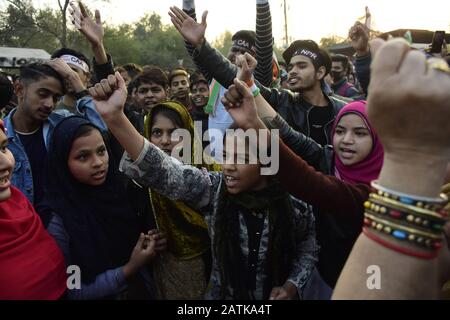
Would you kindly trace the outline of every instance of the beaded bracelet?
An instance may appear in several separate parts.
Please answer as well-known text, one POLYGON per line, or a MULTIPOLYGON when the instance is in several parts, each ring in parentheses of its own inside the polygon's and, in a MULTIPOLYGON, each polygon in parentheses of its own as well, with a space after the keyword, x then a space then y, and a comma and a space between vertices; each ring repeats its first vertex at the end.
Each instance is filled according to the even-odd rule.
POLYGON ((420 227, 433 229, 439 232, 443 230, 443 226, 446 222, 446 220, 440 216, 436 215, 430 216, 426 215, 422 215, 415 211, 411 211, 403 210, 400 208, 394 208, 384 203, 377 201, 369 200, 364 203, 365 209, 373 214, 392 218, 396 220, 403 220, 408 223, 413 224, 420 227))
POLYGON ((402 230, 396 229, 387 225, 383 224, 379 222, 373 221, 366 217, 364 221, 365 228, 371 228, 379 232, 382 232, 387 235, 391 236, 396 239, 402 241, 407 241, 415 245, 428 250, 438 250, 442 248, 442 239, 435 239, 423 236, 419 236, 402 230))
POLYGON ((409 205, 420 207, 424 207, 425 209, 429 209, 428 205, 429 206, 438 206, 442 207, 449 201, 447 196, 444 194, 440 194, 439 198, 433 198, 411 195, 392 190, 385 187, 380 186, 377 181, 372 181, 371 186, 378 191, 378 195, 386 197, 394 200, 398 200, 403 203, 409 205))
POLYGON ((424 219, 421 218, 408 213, 404 213, 397 211, 391 211, 389 215, 381 215, 377 212, 370 209, 366 209, 366 212, 372 215, 380 217, 388 217, 393 219, 398 220, 399 223, 403 222, 407 222, 409 224, 413 227, 419 227, 428 229, 431 232, 443 232, 443 224, 438 222, 424 219))
POLYGON ((363 232, 367 237, 381 245, 391 250, 393 250, 400 253, 411 256, 424 259, 432 259, 436 257, 438 253, 438 249, 430 253, 415 252, 406 248, 390 243, 384 240, 368 230, 366 227, 363 227, 363 232))
POLYGON ((407 210, 405 211, 421 214, 425 216, 429 216, 434 217, 440 219, 444 219, 448 217, 448 212, 444 209, 442 207, 438 208, 434 211, 426 208, 407 204, 401 202, 390 198, 373 193, 371 193, 369 197, 372 200, 378 201, 386 204, 386 206, 391 206, 399 210, 407 210))
POLYGON ((395 223, 395 222, 380 218, 370 214, 370 213, 365 212, 365 217, 374 222, 385 225, 385 226, 389 227, 388 231, 387 231, 383 229, 378 230, 379 228, 377 227, 378 232, 379 231, 384 231, 387 233, 393 231, 396 229, 400 230, 400 231, 409 233, 417 236, 430 238, 436 240, 442 240, 442 234, 441 232, 435 233, 412 228, 404 225, 398 224, 395 223))

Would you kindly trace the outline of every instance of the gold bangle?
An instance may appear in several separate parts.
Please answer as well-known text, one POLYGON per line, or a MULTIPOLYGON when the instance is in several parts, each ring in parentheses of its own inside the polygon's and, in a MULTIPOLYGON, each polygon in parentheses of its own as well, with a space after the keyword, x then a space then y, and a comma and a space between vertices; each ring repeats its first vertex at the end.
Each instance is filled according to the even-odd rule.
POLYGON ((385 197, 380 196, 374 193, 372 193, 368 196, 371 198, 387 204, 387 205, 391 205, 398 210, 400 210, 404 209, 416 213, 437 218, 445 221, 448 219, 446 219, 439 214, 433 211, 422 208, 401 203, 401 202, 385 197))
POLYGON ((442 242, 442 235, 438 235, 410 228, 402 225, 398 225, 389 221, 382 219, 379 218, 366 212, 365 215, 368 218, 376 222, 378 222, 392 228, 398 229, 402 231, 405 231, 411 234, 418 235, 424 237, 430 238, 434 240, 441 240, 442 242))
MULTIPOLYGON (((440 232, 441 232, 443 228, 442 225, 437 222, 424 218, 422 218, 418 216, 414 216, 413 214, 409 213, 405 213, 401 216, 403 217, 398 217, 391 215, 386 215, 389 219, 393 218, 393 220, 398 221, 405 221, 416 227, 420 227, 434 230, 440 232)), ((382 217, 385 215, 370 208, 366 208, 366 212, 373 215, 377 216, 382 217)))
POLYGON ((429 215, 420 213, 416 211, 398 207, 394 205, 385 203, 381 200, 376 200, 370 199, 372 200, 368 200, 369 204, 364 207, 373 211, 378 214, 386 214, 391 216, 395 218, 400 218, 390 214, 394 210, 406 215, 412 215, 416 217, 420 217, 420 218, 429 220, 431 222, 440 223, 444 223, 447 221, 442 217, 437 217, 434 215, 429 215))
MULTIPOLYGON (((417 207, 422 207, 420 204, 424 205, 427 210, 426 206, 442 206, 448 202, 448 198, 444 193, 440 193, 439 198, 432 198, 407 194, 389 189, 378 184, 377 180, 371 181, 371 186, 378 191, 378 195, 383 196, 395 200, 403 199, 409 202, 415 202, 417 207)), ((404 204, 409 204, 408 202, 404 204)))

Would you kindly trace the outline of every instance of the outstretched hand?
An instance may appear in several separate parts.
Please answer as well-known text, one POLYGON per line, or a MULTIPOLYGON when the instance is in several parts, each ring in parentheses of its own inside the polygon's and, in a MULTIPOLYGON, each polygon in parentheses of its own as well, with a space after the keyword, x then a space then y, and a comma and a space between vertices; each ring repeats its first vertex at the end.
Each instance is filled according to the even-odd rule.
POLYGON ((84 5, 80 1, 78 9, 75 3, 71 1, 69 11, 72 22, 86 38, 90 42, 92 46, 98 46, 102 44, 104 36, 104 31, 102 25, 101 16, 99 10, 95 10, 95 21, 90 17, 84 5))
POLYGON ((186 13, 178 7, 175 6, 170 8, 169 15, 174 26, 184 38, 187 41, 199 49, 201 47, 205 39, 205 33, 207 25, 206 20, 208 12, 209 11, 205 11, 202 16, 202 22, 199 24, 186 13))
POLYGON ((122 77, 118 71, 113 75, 109 75, 107 79, 102 80, 94 86, 89 89, 89 94, 93 97, 96 109, 105 121, 111 120, 116 118, 120 113, 123 113, 123 109, 127 98, 127 90, 126 85, 122 77))

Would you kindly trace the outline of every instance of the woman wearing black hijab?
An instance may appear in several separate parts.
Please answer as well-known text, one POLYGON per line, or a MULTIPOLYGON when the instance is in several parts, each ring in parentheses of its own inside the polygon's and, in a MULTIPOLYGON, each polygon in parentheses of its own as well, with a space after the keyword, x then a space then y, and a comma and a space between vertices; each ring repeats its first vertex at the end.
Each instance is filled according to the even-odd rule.
POLYGON ((68 298, 75 299, 119 298, 121 293, 133 291, 135 283, 144 283, 141 278, 146 272, 139 272, 155 255, 164 245, 159 233, 153 231, 142 233, 147 231, 132 208, 128 197, 121 183, 117 167, 111 161, 105 141, 99 130, 84 118, 73 116, 63 120, 55 127, 49 150, 48 160, 47 195, 47 205, 53 214, 48 229, 49 233, 54 236, 63 252, 68 266, 76 264, 81 272, 81 288, 77 288, 76 281, 73 285, 76 289, 68 291, 68 298))

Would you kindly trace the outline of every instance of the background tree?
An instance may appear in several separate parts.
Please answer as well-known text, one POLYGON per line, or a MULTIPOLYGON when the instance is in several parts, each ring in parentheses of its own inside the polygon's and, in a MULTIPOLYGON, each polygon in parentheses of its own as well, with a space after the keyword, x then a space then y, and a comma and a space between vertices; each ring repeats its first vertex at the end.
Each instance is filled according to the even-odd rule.
POLYGON ((340 44, 346 42, 347 39, 336 35, 329 35, 331 36, 321 38, 319 45, 323 48, 328 48, 336 44, 340 44))
MULTIPOLYGON (((163 23, 160 15, 153 12, 145 15, 139 21, 132 23, 125 23, 114 26, 104 23, 104 43, 106 50, 111 56, 116 66, 132 62, 141 65, 157 65, 163 68, 168 69, 178 66, 180 61, 187 69, 194 69, 194 65, 185 48, 183 39, 172 25, 167 25, 163 23)), ((58 0, 59 8, 55 10, 50 8, 34 8, 32 0, 7 0, 7 5, 0 13, 0 46, 4 46, 45 49, 49 54, 64 46, 80 51, 88 57, 92 57, 91 48, 83 35, 73 27, 71 22, 64 18, 67 13, 67 0, 58 0)), ((226 56, 232 43, 232 32, 226 31, 213 42, 213 46, 226 56)), ((274 49, 279 59, 281 59, 281 49, 275 47, 274 49)))
POLYGON ((232 34, 231 32, 227 30, 222 34, 214 41, 212 42, 212 46, 222 53, 225 56, 227 56, 232 44, 232 34))

